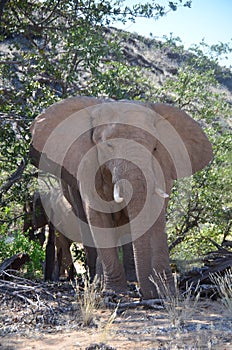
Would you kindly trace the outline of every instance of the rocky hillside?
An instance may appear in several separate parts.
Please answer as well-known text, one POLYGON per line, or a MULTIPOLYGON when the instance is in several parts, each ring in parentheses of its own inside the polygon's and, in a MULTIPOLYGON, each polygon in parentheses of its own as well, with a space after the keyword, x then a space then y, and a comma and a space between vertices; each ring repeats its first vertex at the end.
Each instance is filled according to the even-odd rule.
MULTIPOLYGON (((149 69, 150 73, 154 80, 161 86, 165 79, 174 77, 178 74, 178 69, 194 54, 179 48, 173 44, 168 45, 154 39, 146 38, 139 35, 112 28, 108 31, 110 35, 117 32, 123 36, 123 52, 128 63, 133 66, 138 66, 142 68, 149 69)), ((215 75, 221 89, 227 94, 228 99, 232 104, 232 71, 228 68, 215 65, 215 75)))
MULTIPOLYGON (((113 28, 103 29, 103 35, 109 42, 112 37, 120 43, 123 57, 123 63, 131 67, 137 67, 141 70, 143 77, 148 79, 154 86, 161 87, 167 79, 178 79, 178 70, 194 57, 194 53, 186 51, 179 47, 174 43, 163 43, 151 38, 145 38, 141 36, 113 28)), ((33 58, 30 58, 29 64, 25 61, 27 58, 26 54, 30 51, 30 46, 26 39, 19 35, 0 43, 0 67, 6 66, 2 71, 5 76, 0 77, 0 89, 2 93, 0 100, 0 104, 6 103, 11 89, 19 90, 23 96, 24 84, 28 70, 28 74, 32 74, 33 69, 36 73, 31 77, 35 84, 38 83, 52 86, 58 96, 82 94, 88 90, 90 74, 83 63, 78 63, 75 73, 77 77, 72 77, 73 82, 68 89, 64 87, 65 83, 59 78, 50 77, 46 71, 46 67, 40 70, 36 66, 36 51, 33 58), (9 71, 9 76, 5 73, 9 71), (22 57, 22 48, 24 53, 22 57)), ((213 88, 219 94, 223 93, 227 102, 232 105, 232 70, 214 64, 213 67, 219 85, 213 88)), ((48 46, 43 54, 46 54, 48 58, 48 65, 53 65, 59 67, 59 61, 61 58, 60 50, 63 48, 61 43, 57 50, 57 56, 50 59, 50 50, 48 46)), ((117 60, 113 53, 111 57, 102 57, 102 63, 103 71, 105 60, 109 64, 110 60, 117 60)), ((35 39, 38 50, 42 44, 39 39, 35 39)), ((201 66, 201 73, 203 76, 204 72, 201 66)), ((35 93, 40 97, 40 91, 35 93)), ((197 65, 193 69, 198 70, 197 65)), ((21 97, 22 103, 24 98, 21 97)))

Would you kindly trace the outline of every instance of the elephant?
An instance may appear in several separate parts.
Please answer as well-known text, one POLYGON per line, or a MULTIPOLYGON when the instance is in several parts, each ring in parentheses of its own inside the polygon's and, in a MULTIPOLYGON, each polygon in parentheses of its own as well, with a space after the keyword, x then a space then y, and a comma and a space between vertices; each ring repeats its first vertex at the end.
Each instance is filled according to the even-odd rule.
POLYGON ((167 104, 126 100, 116 100, 82 96, 68 98, 52 105, 37 117, 31 126, 32 139, 30 147, 30 157, 33 165, 43 171, 54 175, 61 180, 63 194, 72 206, 83 244, 96 247, 104 272, 104 289, 119 292, 127 292, 126 276, 118 255, 118 246, 132 243, 136 274, 141 294, 144 299, 158 298, 158 289, 151 281, 151 275, 160 285, 160 279, 156 276, 164 276, 173 294, 175 290, 170 264, 165 223, 166 211, 174 180, 189 176, 202 169, 210 162, 213 156, 211 144, 199 124, 184 111, 167 104))
MULTIPOLYGON (((44 268, 44 279, 47 280, 57 281, 61 275, 65 275, 65 270, 68 270, 68 279, 74 279, 74 267, 70 249, 72 241, 59 232, 55 232, 54 225, 49 220, 43 207, 41 197, 45 200, 51 197, 51 193, 42 193, 34 192, 30 200, 27 200, 23 208, 24 215, 23 230, 24 233, 28 233, 29 240, 38 240, 41 246, 43 246, 46 240, 45 231, 47 224, 49 228, 48 239, 46 245, 46 256, 44 268)), ((62 207, 65 208, 64 204, 62 207)))
MULTIPOLYGON (((40 193, 35 191, 32 196, 31 200, 26 201, 23 209, 24 213, 23 233, 28 232, 30 240, 38 240, 42 247, 45 242, 45 228, 47 224, 49 228, 48 240, 46 246, 46 255, 44 273, 44 279, 58 281, 59 277, 65 274, 65 270, 68 271, 68 279, 74 279, 74 272, 75 270, 71 253, 70 248, 73 241, 65 236, 62 232, 67 232, 73 236, 73 227, 75 230, 75 235, 76 243, 81 242, 81 236, 77 229, 77 227, 73 221, 76 217, 71 215, 72 208, 64 196, 59 187, 52 190, 40 193), (57 220, 51 223, 50 220, 55 211, 57 220)), ((86 264, 91 282, 95 276, 102 278, 101 274, 102 268, 99 261, 97 266, 97 253, 95 247, 84 246, 84 250, 86 255, 86 264)), ((128 282, 135 282, 136 280, 134 261, 132 254, 132 248, 130 244, 123 245, 123 263, 128 282)))

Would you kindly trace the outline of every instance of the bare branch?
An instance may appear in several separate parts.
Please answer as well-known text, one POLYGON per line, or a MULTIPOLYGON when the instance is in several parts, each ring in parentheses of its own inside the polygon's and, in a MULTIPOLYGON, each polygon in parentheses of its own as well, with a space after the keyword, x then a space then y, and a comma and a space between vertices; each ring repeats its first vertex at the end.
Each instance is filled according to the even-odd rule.
POLYGON ((0 201, 1 201, 3 193, 7 192, 11 187, 14 183, 20 179, 27 164, 27 160, 24 158, 23 158, 20 163, 20 164, 14 173, 8 177, 7 181, 0 187, 0 201))

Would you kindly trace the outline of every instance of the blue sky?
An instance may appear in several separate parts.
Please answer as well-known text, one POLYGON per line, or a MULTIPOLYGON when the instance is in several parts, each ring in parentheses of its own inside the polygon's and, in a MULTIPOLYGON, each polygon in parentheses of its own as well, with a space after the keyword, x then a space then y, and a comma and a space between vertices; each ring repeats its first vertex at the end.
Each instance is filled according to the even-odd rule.
MULTIPOLYGON (((161 39, 163 35, 169 36, 172 32, 174 37, 180 37, 186 48, 193 44, 199 44, 204 37, 207 44, 216 44, 219 42, 231 42, 232 47, 232 0, 192 0, 192 8, 181 7, 176 11, 169 12, 166 16, 158 19, 159 20, 149 19, 137 19, 135 24, 127 22, 125 26, 119 23, 117 26, 128 31, 135 32, 145 36, 149 36, 151 32, 156 39, 161 39)), ((127 0, 126 4, 131 5, 138 3, 146 3, 146 0, 127 0)), ((232 65, 232 54, 230 54, 228 60, 222 60, 221 64, 229 66, 232 65)), ((160 3, 167 3, 167 1, 160 1, 160 3)))

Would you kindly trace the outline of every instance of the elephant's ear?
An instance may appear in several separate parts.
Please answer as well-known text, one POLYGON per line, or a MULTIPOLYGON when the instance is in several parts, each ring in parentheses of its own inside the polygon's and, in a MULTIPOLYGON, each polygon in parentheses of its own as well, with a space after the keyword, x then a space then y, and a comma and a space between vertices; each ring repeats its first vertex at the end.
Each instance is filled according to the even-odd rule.
POLYGON ((30 147, 29 155, 33 164, 43 170, 60 177, 62 171, 62 176, 71 186, 73 181, 76 182, 76 177, 78 166, 82 156, 92 147, 91 142, 91 125, 90 116, 87 108, 103 102, 103 100, 90 97, 76 97, 68 98, 52 105, 36 118, 32 124, 30 130, 32 135, 32 139, 30 147))
POLYGON ((171 106, 157 103, 152 105, 153 110, 160 116, 160 120, 156 124, 157 131, 160 136, 159 143, 160 152, 166 155, 166 159, 161 159, 162 155, 158 155, 158 157, 161 161, 162 165, 166 167, 168 163, 171 168, 171 177, 174 179, 180 178, 185 176, 189 176, 202 169, 211 161, 213 156, 211 143, 210 142, 198 123, 194 120, 185 112, 171 106))

